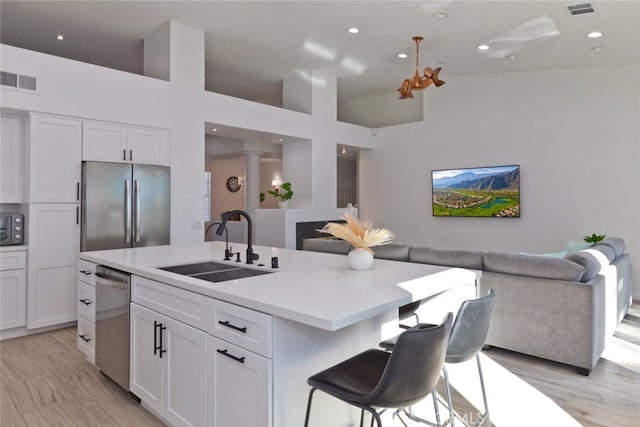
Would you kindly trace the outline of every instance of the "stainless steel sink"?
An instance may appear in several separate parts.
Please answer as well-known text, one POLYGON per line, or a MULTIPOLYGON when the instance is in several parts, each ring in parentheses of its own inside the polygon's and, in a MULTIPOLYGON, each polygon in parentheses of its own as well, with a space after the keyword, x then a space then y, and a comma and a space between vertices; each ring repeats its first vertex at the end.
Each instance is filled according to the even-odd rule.
POLYGON ((269 271, 247 268, 227 263, 211 262, 203 262, 163 267, 158 269, 168 271, 177 274, 191 277, 211 282, 220 282, 267 274, 273 273, 269 271))

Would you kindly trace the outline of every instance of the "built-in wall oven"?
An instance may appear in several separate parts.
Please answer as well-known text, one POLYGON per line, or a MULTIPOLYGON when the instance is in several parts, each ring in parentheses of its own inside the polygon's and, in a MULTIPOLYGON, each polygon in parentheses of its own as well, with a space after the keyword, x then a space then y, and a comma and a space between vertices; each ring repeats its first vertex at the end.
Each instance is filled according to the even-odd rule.
POLYGON ((17 213, 0 213, 0 245, 19 245, 24 243, 24 218, 23 214, 17 213))
POLYGON ((96 366, 100 371, 129 392, 129 313, 130 291, 130 274, 98 264, 95 275, 96 283, 95 362, 96 366))

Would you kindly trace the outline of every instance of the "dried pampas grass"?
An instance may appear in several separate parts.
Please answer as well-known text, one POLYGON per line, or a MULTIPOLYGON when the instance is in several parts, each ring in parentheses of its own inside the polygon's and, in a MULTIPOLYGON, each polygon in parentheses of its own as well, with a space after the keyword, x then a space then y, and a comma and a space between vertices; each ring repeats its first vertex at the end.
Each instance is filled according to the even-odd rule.
POLYGON ((371 223, 361 221, 354 217, 350 213, 346 213, 341 218, 345 220, 346 224, 328 222, 319 232, 327 233, 346 241, 351 244, 354 248, 361 248, 366 250, 371 253, 375 253, 370 247, 387 244, 391 242, 395 236, 389 229, 383 228, 374 228, 371 223))

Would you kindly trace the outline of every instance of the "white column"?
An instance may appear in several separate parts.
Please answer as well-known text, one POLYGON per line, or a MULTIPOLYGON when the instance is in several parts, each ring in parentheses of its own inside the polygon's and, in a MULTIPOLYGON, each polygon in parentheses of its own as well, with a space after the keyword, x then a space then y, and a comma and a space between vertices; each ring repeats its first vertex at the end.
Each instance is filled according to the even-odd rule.
POLYGON ((260 157, 263 152, 255 152, 249 151, 245 153, 245 208, 248 214, 255 220, 255 211, 259 206, 260 180, 260 157))

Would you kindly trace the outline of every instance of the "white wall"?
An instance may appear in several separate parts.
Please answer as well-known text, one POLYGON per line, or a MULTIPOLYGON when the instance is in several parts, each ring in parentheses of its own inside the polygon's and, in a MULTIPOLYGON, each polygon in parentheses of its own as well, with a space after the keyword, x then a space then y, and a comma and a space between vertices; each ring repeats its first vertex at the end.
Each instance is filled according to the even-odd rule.
POLYGON ((357 100, 351 102, 338 105, 338 120, 349 123, 354 123, 372 128, 380 128, 394 124, 398 124, 422 121, 423 117, 423 92, 427 96, 436 87, 432 86, 425 91, 414 91, 414 99, 408 99, 398 102, 398 93, 388 93, 357 100))
POLYGON ((640 181, 640 68, 636 66, 450 78, 446 86, 425 93, 424 108, 429 113, 422 122, 379 129, 377 149, 361 153, 360 174, 360 217, 391 228, 397 235, 396 242, 435 247, 539 253, 553 252, 565 249, 568 240, 581 241, 584 235, 594 233, 623 237, 634 266, 634 299, 640 299, 640 201, 637 190, 640 181), (431 169, 521 164, 521 219, 480 218, 434 218, 431 213, 431 169))

